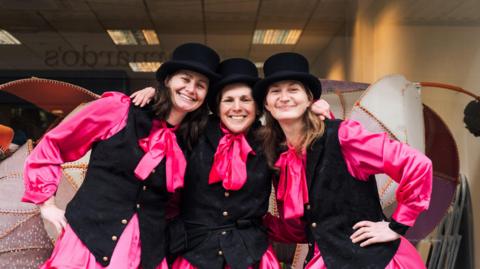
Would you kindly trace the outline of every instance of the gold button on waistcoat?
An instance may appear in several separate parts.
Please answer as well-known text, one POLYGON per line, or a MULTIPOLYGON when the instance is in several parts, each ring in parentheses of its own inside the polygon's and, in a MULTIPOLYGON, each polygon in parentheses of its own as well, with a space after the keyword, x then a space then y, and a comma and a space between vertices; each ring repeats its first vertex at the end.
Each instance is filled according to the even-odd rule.
POLYGON ((105 256, 101 259, 103 259, 103 261, 107 262, 109 259, 107 256, 105 256))
POLYGON ((221 250, 219 250, 218 253, 219 256, 222 256, 223 255, 223 251, 221 250))
POLYGON ((227 190, 224 194, 225 197, 229 197, 230 195, 230 194, 227 190))
POLYGON ((311 223, 311 227, 313 228, 316 228, 317 227, 317 223, 316 222, 312 222, 314 223, 311 223))
POLYGON ((144 192, 145 191, 147 190, 147 186, 144 185, 142 188, 144 192))
POLYGON ((125 219, 122 219, 121 222, 122 224, 126 224, 129 222, 125 219))
POLYGON ((225 217, 226 217, 230 214, 226 211, 225 211, 221 214, 225 217))
POLYGON ((118 237, 117 239, 117 236, 113 235, 115 236, 112 236, 111 240, 112 238, 112 241, 117 241, 118 237))
POLYGON ((307 204, 306 207, 307 210, 310 210, 311 209, 311 205, 309 204, 307 204))

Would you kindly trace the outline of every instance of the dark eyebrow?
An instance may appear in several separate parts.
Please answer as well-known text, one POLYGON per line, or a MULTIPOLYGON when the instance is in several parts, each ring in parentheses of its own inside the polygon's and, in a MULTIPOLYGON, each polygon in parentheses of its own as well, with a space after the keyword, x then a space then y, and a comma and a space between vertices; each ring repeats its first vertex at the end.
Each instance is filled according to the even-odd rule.
POLYGON ((295 82, 291 82, 290 81, 289 86, 296 85, 300 85, 298 86, 302 85, 298 82, 294 81, 295 82))
MULTIPOLYGON (((181 74, 186 76, 191 79, 193 78, 193 75, 190 74, 186 72, 182 71, 183 72, 178 72, 181 74)), ((208 85, 208 82, 202 79, 199 80, 199 81, 204 83, 208 85)))
POLYGON ((180 72, 179 73, 179 74, 184 75, 190 78, 194 77, 192 75, 187 73, 187 72, 182 71, 180 72))
POLYGON ((279 87, 278 84, 279 83, 274 83, 272 84, 271 84, 269 88, 278 87, 279 87))

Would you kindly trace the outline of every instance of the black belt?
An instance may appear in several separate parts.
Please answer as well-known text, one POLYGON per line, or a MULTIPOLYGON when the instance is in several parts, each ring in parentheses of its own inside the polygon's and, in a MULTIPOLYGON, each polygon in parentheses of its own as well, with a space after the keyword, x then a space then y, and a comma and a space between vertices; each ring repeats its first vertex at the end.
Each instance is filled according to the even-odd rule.
POLYGON ((187 223, 185 223, 185 228, 188 235, 194 235, 223 230, 243 229, 247 229, 251 227, 257 226, 261 226, 261 221, 259 220, 252 220, 246 219, 248 220, 238 220, 233 223, 223 225, 215 226, 206 226, 198 227, 198 225, 190 225, 187 223))
POLYGON ((204 238, 208 233, 218 231, 224 231, 238 229, 247 229, 253 227, 262 227, 262 221, 259 219, 247 219, 243 220, 241 219, 229 224, 222 225, 216 226, 204 226, 198 227, 198 225, 191 224, 183 222, 181 219, 177 219, 172 221, 168 228, 169 232, 169 248, 171 253, 176 254, 193 248, 203 242, 204 238))

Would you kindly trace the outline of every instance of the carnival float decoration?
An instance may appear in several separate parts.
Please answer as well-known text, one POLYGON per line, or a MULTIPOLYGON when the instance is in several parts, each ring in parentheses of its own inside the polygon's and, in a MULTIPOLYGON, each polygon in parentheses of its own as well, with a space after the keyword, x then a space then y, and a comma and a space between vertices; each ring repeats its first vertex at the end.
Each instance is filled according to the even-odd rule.
MULTIPOLYGON (((38 268, 51 254, 57 234, 54 227, 41 218, 39 208, 34 204, 20 202, 24 192, 23 177, 23 165, 28 155, 34 149, 35 141, 29 140, 24 144, 14 151, 6 152, 8 157, 0 162, 0 263, 3 268, 38 268)), ((54 80, 34 78, 13 81, 0 86, 0 91, 5 91, 35 105, 45 113, 55 113, 59 118, 54 124, 59 122, 63 115, 73 115, 84 104, 100 97, 99 96, 81 87, 71 84, 54 80)), ((66 205, 71 199, 82 182, 84 177, 89 158, 89 152, 80 159, 74 162, 62 165, 62 178, 56 196, 56 202, 60 208, 65 209, 66 205)))

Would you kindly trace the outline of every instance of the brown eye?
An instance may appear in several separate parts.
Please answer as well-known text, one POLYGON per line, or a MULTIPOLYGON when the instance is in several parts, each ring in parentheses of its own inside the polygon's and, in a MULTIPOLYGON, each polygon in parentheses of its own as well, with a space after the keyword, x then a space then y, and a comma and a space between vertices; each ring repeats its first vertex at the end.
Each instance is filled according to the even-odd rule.
POLYGON ((197 84, 197 87, 201 89, 206 89, 206 85, 202 84, 204 83, 201 83, 197 84))
POLYGON ((242 102, 248 102, 253 101, 251 97, 243 96, 241 99, 242 102))

